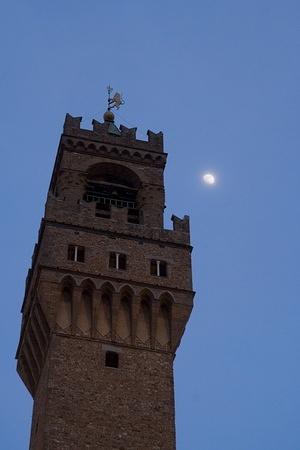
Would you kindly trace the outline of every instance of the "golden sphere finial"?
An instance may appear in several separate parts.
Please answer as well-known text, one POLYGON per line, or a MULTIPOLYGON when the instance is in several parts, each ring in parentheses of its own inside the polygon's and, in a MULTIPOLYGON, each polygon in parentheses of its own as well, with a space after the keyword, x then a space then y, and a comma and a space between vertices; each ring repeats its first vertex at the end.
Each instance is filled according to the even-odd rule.
POLYGON ((112 111, 108 110, 104 113, 103 118, 105 122, 114 122, 114 115, 112 111))

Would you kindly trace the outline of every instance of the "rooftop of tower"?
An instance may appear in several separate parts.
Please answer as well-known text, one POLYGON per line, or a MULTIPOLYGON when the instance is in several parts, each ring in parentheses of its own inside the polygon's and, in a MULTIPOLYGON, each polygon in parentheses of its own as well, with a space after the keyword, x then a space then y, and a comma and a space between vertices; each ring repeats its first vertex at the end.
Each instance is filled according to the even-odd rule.
POLYGON ((158 153, 163 153, 164 149, 163 142, 163 134, 161 131, 157 133, 150 130, 147 131, 148 141, 141 140, 136 138, 137 127, 129 128, 123 125, 117 127, 114 122, 114 114, 110 111, 106 111, 103 117, 105 122, 100 122, 95 119, 92 122, 93 130, 86 129, 82 129, 80 125, 83 117, 74 117, 70 114, 66 114, 64 126, 64 135, 68 135, 75 137, 118 145, 129 146, 147 151, 158 153))

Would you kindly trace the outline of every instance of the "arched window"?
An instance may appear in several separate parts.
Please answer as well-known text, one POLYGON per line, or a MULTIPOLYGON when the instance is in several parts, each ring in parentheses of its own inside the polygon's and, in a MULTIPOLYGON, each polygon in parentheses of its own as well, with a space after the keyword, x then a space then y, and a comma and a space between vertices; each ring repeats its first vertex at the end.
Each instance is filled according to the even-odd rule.
POLYGON ((139 223, 139 208, 137 202, 137 195, 141 184, 139 178, 133 171, 126 167, 118 164, 104 163, 92 166, 88 173, 86 191, 83 198, 88 202, 96 202, 96 216, 106 218, 110 218, 110 212, 111 206, 128 209, 128 221, 134 223, 139 223))
POLYGON ((56 321, 58 326, 63 330, 69 330, 70 327, 72 322, 72 292, 70 287, 64 287, 62 291, 62 293, 60 301, 58 306, 57 317, 56 321))

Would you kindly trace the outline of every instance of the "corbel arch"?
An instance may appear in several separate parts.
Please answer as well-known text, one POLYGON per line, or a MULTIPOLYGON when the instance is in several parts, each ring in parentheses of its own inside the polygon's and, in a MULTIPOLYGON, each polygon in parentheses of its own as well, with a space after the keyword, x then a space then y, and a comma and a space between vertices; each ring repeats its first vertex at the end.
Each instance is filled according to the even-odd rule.
POLYGON ((116 336, 118 340, 127 343, 131 343, 132 329, 132 305, 134 293, 133 289, 130 286, 126 285, 120 289, 120 301, 117 316, 116 336))
POLYGON ((56 321, 57 327, 59 331, 67 332, 71 331, 73 312, 73 289, 75 285, 74 279, 70 276, 66 276, 60 281, 61 291, 60 296, 57 307, 56 316, 56 321))
POLYGON ((86 278, 81 281, 80 286, 82 289, 83 290, 88 290, 92 291, 96 288, 94 283, 90 278, 86 278))
POLYGON ((87 148, 88 148, 88 150, 96 151, 96 147, 94 143, 90 143, 92 144, 89 144, 87 148))
POLYGON ((95 321, 95 325, 96 333, 102 338, 107 339, 111 339, 112 327, 112 297, 115 291, 115 289, 112 283, 106 281, 102 284, 100 289, 97 293, 97 303, 95 311, 96 316, 95 321))
POLYGON ((76 143, 76 147, 83 148, 85 148, 85 144, 81 141, 77 141, 76 143))
POLYGON ((162 349, 167 350, 171 349, 171 323, 172 305, 174 301, 173 296, 168 292, 163 292, 159 298, 159 309, 157 318, 156 341, 157 346, 162 349))
POLYGON ((133 288, 127 284, 123 284, 125 285, 121 285, 119 289, 119 292, 122 298, 122 296, 128 296, 131 300, 135 294, 135 292, 133 288))
POLYGON ((152 318, 152 307, 154 299, 153 293, 148 289, 143 289, 139 296, 140 300, 139 302, 137 319, 136 334, 136 341, 137 345, 147 346, 150 347, 151 343, 152 318))
POLYGON ((150 302, 155 300, 155 297, 152 291, 148 288, 143 288, 138 294, 141 300, 144 298, 148 298, 150 302))
POLYGON ((100 287, 100 289, 103 293, 108 292, 106 293, 111 293, 116 292, 116 288, 115 287, 111 282, 107 281, 105 281, 100 287))
POLYGON ((170 306, 171 307, 175 300, 174 299, 173 295, 168 291, 165 291, 160 294, 159 299, 160 303, 164 303, 170 306))
POLYGON ((76 320, 76 324, 78 332, 82 335, 87 336, 91 335, 93 319, 93 295, 95 288, 94 283, 89 279, 84 279, 81 284, 81 297, 79 302, 76 320))

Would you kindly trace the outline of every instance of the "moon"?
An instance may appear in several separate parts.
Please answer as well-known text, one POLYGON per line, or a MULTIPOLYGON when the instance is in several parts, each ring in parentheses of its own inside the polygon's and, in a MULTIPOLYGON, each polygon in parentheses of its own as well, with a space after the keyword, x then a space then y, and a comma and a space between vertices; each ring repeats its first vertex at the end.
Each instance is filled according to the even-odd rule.
POLYGON ((205 173, 202 178, 204 183, 208 185, 214 185, 216 183, 216 179, 215 175, 214 175, 211 173, 205 173))

